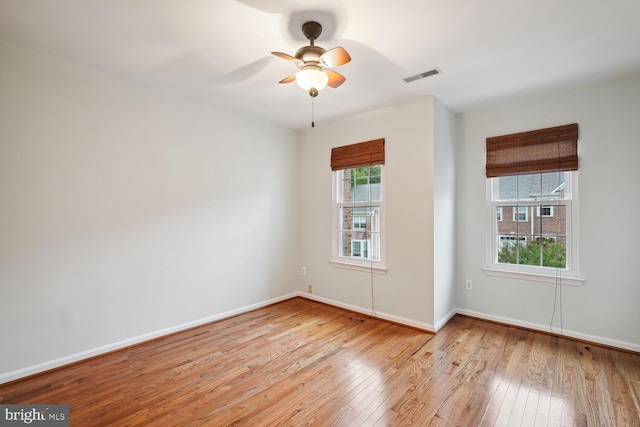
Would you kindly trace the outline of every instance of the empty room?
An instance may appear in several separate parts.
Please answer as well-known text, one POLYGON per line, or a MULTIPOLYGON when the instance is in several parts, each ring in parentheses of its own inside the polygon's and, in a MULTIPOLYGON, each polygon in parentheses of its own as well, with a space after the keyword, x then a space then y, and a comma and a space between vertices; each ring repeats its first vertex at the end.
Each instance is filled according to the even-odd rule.
POLYGON ((640 420, 640 285, 635 255, 640 237, 640 223, 629 216, 640 209, 640 2, 633 0, 493 1, 211 0, 54 0, 1 0, 0 15, 0 425, 363 426, 639 426, 640 420))

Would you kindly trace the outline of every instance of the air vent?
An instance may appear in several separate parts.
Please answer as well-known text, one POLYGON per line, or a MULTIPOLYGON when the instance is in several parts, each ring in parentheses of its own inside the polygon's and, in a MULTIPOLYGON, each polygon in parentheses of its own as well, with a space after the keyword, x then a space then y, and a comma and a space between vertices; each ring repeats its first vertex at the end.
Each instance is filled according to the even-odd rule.
POLYGON ((421 79, 429 77, 434 75, 441 74, 442 72, 439 68, 435 67, 435 68, 418 74, 413 76, 408 77, 404 79, 403 80, 407 83, 408 83, 421 79))

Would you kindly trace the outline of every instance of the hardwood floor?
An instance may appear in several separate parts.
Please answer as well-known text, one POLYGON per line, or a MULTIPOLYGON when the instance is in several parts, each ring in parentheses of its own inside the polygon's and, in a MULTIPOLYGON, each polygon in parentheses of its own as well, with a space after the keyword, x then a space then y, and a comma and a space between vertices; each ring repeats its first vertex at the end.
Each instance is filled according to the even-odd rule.
POLYGON ((222 426, 227 425, 258 426, 365 426, 456 426, 640 426, 640 355, 583 344, 574 341, 464 317, 456 316, 437 336, 300 298, 295 298, 259 310, 203 326, 12 383, 0 386, 0 403, 32 403, 69 404, 71 426, 138 425, 222 426))

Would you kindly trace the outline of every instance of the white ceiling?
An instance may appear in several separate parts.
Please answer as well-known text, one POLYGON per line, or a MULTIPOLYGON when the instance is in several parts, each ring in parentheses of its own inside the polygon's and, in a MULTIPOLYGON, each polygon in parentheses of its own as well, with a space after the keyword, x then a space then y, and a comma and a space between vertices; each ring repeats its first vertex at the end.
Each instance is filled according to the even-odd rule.
POLYGON ((220 0, 0 0, 0 39, 46 53, 147 86, 184 95, 253 115, 296 129, 310 126, 311 97, 295 84, 279 85, 278 80, 297 71, 294 64, 270 55, 271 50, 292 54, 307 42, 299 29, 305 20, 318 20, 325 29, 316 44, 328 48, 342 46, 352 55, 352 62, 336 69, 348 79, 339 89, 324 88, 314 103, 316 124, 334 117, 399 102, 419 95, 434 95, 455 112, 501 98, 615 77, 640 71, 640 0, 220 0), (444 73, 408 84, 402 79, 435 67, 444 73))

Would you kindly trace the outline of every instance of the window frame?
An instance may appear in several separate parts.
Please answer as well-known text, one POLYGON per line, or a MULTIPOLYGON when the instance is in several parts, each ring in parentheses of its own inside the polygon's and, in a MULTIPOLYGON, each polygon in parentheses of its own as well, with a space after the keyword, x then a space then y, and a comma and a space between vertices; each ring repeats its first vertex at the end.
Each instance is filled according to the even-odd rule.
POLYGON ((377 164, 369 166, 380 166, 380 178, 381 184, 380 188, 381 200, 377 201, 353 202, 343 202, 338 200, 341 193, 342 177, 345 170, 354 169, 350 168, 332 171, 332 253, 329 263, 335 267, 353 270, 371 272, 378 274, 387 274, 386 262, 385 239, 386 232, 385 227, 386 169, 384 164, 377 164), (342 207, 379 207, 380 237, 380 260, 360 259, 353 257, 345 257, 340 255, 340 226, 341 222, 340 213, 342 207))
POLYGON ((486 231, 487 235, 486 242, 486 264, 483 270, 488 275, 521 279, 550 283, 559 283, 577 286, 582 285, 583 279, 579 278, 578 259, 578 171, 566 171, 565 176, 565 199, 555 200, 551 203, 547 200, 542 199, 522 200, 497 200, 497 178, 486 178, 486 190, 487 214, 486 231), (566 208, 566 268, 562 269, 550 267, 534 266, 527 265, 498 263, 498 250, 500 243, 500 237, 497 232, 497 209, 500 205, 519 206, 527 206, 527 211, 532 206, 549 206, 562 204, 566 208))

